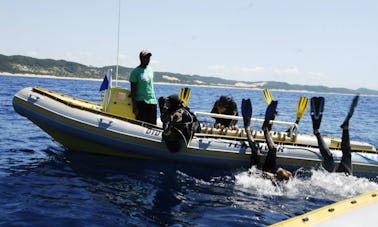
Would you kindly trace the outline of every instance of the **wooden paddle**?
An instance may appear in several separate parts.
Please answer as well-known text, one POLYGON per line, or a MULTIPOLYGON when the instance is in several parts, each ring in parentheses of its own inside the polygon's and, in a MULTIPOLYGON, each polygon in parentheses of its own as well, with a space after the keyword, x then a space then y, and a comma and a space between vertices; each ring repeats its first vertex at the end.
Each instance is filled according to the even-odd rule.
POLYGON ((188 103, 190 98, 191 90, 189 87, 185 87, 180 89, 179 97, 183 102, 186 107, 188 103))

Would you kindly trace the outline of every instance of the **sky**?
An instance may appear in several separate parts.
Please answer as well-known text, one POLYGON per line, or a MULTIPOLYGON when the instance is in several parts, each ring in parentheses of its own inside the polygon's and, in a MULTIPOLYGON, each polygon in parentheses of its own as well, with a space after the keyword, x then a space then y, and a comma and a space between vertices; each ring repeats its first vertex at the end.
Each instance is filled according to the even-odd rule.
POLYGON ((120 66, 134 67, 139 64, 138 53, 145 48, 152 52, 151 65, 155 71, 218 77, 243 81, 281 81, 293 84, 320 85, 355 89, 363 87, 378 90, 378 1, 374 0, 239 0, 194 0, 190 1, 168 0, 121 0, 119 5, 119 0, 66 0, 62 1, 44 0, 0 0, 0 54, 9 55, 24 55, 39 58, 62 59, 99 67, 117 64, 117 55, 120 66), (120 28, 118 36, 118 16, 120 8, 120 28), (117 54, 118 37, 119 37, 119 54, 117 54))

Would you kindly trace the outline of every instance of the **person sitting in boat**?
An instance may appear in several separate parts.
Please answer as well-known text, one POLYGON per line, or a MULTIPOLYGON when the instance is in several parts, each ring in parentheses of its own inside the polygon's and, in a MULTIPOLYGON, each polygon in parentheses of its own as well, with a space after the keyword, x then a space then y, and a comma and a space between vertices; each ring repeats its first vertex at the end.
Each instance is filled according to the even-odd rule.
POLYGON ((273 120, 276 114, 276 110, 278 101, 272 101, 268 106, 266 110, 264 122, 262 128, 267 145, 268 149, 268 153, 265 159, 263 166, 262 167, 260 159, 261 157, 259 144, 254 141, 251 131, 250 127, 250 123, 252 115, 252 105, 250 99, 242 99, 242 111, 244 126, 245 130, 247 134, 247 139, 251 150, 251 154, 250 167, 254 166, 258 169, 262 170, 263 176, 271 179, 275 179, 279 181, 287 181, 292 179, 293 177, 291 172, 283 168, 277 166, 276 160, 277 158, 277 145, 275 145, 270 133, 270 121, 273 120))
POLYGON ((178 97, 179 96, 175 94, 167 97, 160 97, 158 101, 161 114, 161 119, 163 123, 163 139, 168 149, 172 152, 177 152, 188 145, 192 138, 195 132, 199 132, 201 131, 199 122, 195 115, 191 112, 189 107, 184 105, 182 100, 178 97))
POLYGON ((311 100, 311 115, 313 126, 314 134, 317 138, 319 149, 323 158, 323 166, 327 171, 332 172, 343 172, 348 175, 352 175, 352 170, 351 151, 349 131, 349 121, 353 114, 358 102, 359 97, 360 96, 356 95, 353 100, 348 114, 340 127, 342 128, 342 142, 341 140, 342 158, 340 163, 337 168, 334 162, 333 156, 323 139, 319 130, 323 112, 324 108, 324 97, 313 97, 311 100))
MULTIPOLYGON (((210 113, 238 116, 238 111, 236 102, 234 101, 232 97, 224 96, 220 96, 220 98, 215 102, 213 107, 210 113)), ((220 118, 213 117, 215 118, 215 122, 214 127, 218 128, 223 127, 231 127, 236 126, 237 122, 237 120, 220 118)))
POLYGON ((131 95, 133 106, 133 111, 136 116, 136 119, 142 121, 147 122, 152 124, 156 124, 157 116, 157 104, 155 95, 154 91, 153 82, 154 73, 152 69, 148 66, 152 55, 148 50, 144 50, 139 53, 140 62, 139 66, 132 70, 129 80, 131 85, 131 95))

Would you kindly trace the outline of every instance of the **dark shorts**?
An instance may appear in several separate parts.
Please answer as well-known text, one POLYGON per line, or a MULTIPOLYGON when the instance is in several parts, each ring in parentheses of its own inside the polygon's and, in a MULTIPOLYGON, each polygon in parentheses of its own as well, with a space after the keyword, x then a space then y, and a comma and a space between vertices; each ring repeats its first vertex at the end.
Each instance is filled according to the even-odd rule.
POLYGON ((157 115, 157 105, 155 104, 148 104, 143 101, 137 101, 136 103, 139 111, 138 115, 136 116, 137 120, 138 120, 150 123, 156 125, 157 115))

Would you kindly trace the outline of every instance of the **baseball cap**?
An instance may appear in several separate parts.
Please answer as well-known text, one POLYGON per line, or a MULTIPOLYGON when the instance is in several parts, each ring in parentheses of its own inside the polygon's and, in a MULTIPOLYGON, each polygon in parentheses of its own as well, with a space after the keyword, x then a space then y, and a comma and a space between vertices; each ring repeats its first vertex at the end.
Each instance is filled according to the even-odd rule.
POLYGON ((152 56, 151 52, 147 50, 142 50, 139 55, 140 59, 141 57, 152 56))

